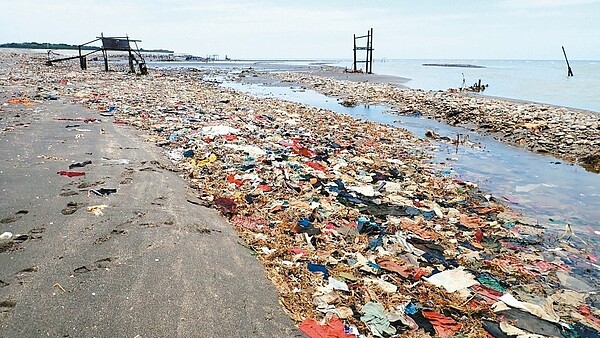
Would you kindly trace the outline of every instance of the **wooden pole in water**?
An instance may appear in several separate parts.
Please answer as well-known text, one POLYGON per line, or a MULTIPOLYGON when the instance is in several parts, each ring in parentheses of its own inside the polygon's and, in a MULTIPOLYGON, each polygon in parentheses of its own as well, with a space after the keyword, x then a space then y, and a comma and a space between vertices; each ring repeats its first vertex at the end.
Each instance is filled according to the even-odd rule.
POLYGON ((564 46, 562 46, 562 50, 568 67, 568 76, 573 76, 573 73, 571 67, 570 67, 568 59, 565 51, 564 46))

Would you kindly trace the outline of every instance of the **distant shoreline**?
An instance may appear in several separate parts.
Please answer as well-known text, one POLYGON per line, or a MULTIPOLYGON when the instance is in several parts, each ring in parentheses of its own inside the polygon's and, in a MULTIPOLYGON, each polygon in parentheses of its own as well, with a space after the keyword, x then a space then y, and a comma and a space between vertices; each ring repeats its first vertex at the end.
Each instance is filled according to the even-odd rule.
MULTIPOLYGON (((30 49, 55 50, 79 50, 80 46, 78 45, 73 45, 62 43, 40 43, 32 42, 30 43, 8 43, 0 44, 0 48, 7 48, 30 49)), ((174 53, 174 51, 163 49, 148 49, 140 48, 140 52, 151 53, 174 53)), ((81 46, 81 50, 95 50, 101 47, 95 46, 81 46)))
POLYGON ((428 63, 424 63, 426 64, 422 64, 422 66, 437 67, 444 67, 463 68, 485 68, 487 67, 483 66, 468 64, 446 64, 428 63))

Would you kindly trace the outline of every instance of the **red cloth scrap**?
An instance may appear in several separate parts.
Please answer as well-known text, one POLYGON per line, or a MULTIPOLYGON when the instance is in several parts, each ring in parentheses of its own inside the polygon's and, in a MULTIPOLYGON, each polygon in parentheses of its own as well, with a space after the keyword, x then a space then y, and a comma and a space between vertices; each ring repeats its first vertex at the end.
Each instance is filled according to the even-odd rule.
POLYGON ((85 172, 75 171, 58 171, 57 174, 64 176, 71 177, 84 176, 85 174, 85 172))
POLYGON ((453 336, 455 332, 456 332, 462 328, 462 324, 458 323, 451 318, 435 312, 431 311, 423 310, 422 312, 423 316, 429 320, 434 327, 436 332, 440 337, 444 338, 453 336))
POLYGON ((323 171, 321 172, 326 172, 327 170, 324 166, 316 162, 308 161, 305 163, 310 167, 316 170, 323 171))
POLYGON ((300 324, 299 329, 311 338, 356 338, 356 336, 352 334, 347 334, 345 331, 343 322, 339 319, 334 316, 323 326, 319 325, 316 321, 309 317, 300 324))

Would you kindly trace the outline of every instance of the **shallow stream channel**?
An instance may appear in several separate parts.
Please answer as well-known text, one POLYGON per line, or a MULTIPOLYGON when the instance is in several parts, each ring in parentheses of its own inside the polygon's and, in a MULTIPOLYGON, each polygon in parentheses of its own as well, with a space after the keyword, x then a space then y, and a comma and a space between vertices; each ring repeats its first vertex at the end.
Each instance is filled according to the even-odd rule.
POLYGON ((443 175, 452 175, 465 181, 476 183, 484 191, 505 202, 514 210, 534 219, 546 228, 563 231, 567 224, 571 224, 579 237, 596 247, 600 246, 600 175, 588 172, 581 167, 569 164, 562 160, 549 156, 537 154, 499 142, 490 137, 480 135, 468 129, 452 126, 419 116, 403 116, 394 114, 390 108, 385 106, 363 105, 348 107, 341 105, 337 99, 325 96, 315 91, 292 87, 226 81, 220 85, 258 97, 269 97, 296 102, 352 116, 356 118, 373 121, 408 130, 423 139, 427 131, 432 131, 443 138, 469 140, 465 144, 457 146, 451 142, 431 139, 433 161, 443 175))

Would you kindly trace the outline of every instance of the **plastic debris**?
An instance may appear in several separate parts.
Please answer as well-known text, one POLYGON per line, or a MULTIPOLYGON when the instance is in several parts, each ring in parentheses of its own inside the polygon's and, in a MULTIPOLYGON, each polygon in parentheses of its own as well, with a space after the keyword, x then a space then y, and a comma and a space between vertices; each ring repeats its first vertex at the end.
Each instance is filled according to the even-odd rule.
POLYGON ((115 188, 101 188, 97 189, 90 189, 89 192, 95 194, 99 196, 108 196, 112 194, 117 193, 117 189, 115 188))
POLYGON ((384 308, 381 304, 372 302, 367 302, 361 309, 361 313, 364 315, 360 317, 361 321, 365 323, 370 330, 373 335, 379 337, 383 337, 390 336, 396 333, 396 327, 391 326, 386 314, 384 308))
POLYGON ((218 125, 214 126, 211 126, 203 127, 200 132, 204 135, 209 136, 219 136, 231 134, 236 134, 240 131, 238 129, 223 125, 218 125))
POLYGON ((60 175, 65 176, 70 178, 74 177, 83 176, 85 175, 85 172, 75 171, 58 171, 57 174, 60 175))
POLYGON ((92 213, 97 216, 99 216, 103 215, 103 210, 109 206, 107 205, 95 205, 93 206, 89 206, 87 207, 87 211, 92 213))
POLYGON ((331 277, 328 278, 329 284, 334 290, 336 290, 349 291, 348 286, 345 282, 339 281, 331 277))
POLYGON ((101 160, 103 165, 125 165, 130 163, 130 160, 128 159, 111 159, 102 157, 101 160))
POLYGON ((205 166, 216 161, 217 160, 217 156, 214 154, 212 153, 205 158, 201 160, 192 160, 192 166, 195 167, 200 167, 205 166))
POLYGON ((327 279, 328 279, 329 275, 329 271, 328 270, 324 265, 314 264, 309 262, 307 265, 308 270, 312 272, 318 272, 322 273, 324 278, 327 279))
POLYGON ((0 234, 0 240, 7 240, 12 238, 13 236, 14 235, 10 232, 7 232, 7 231, 0 234))
POLYGON ((428 277, 424 277, 423 279, 432 284, 445 288, 447 292, 451 293, 460 290, 462 290, 474 285, 479 284, 475 279, 475 277, 470 273, 466 271, 461 267, 450 270, 446 270, 428 277))
POLYGON ((91 160, 85 160, 87 161, 80 162, 76 162, 69 165, 69 169, 71 169, 79 167, 84 167, 93 163, 92 162, 91 160))
MULTIPOLYGON (((516 299, 510 294, 506 293, 498 299, 505 304, 513 308, 521 309, 530 313, 540 318, 550 321, 555 322, 559 322, 560 319, 554 312, 551 301, 547 306, 548 310, 545 309, 538 305, 520 301, 516 299)), ((494 308, 498 305, 493 305, 494 308)))

